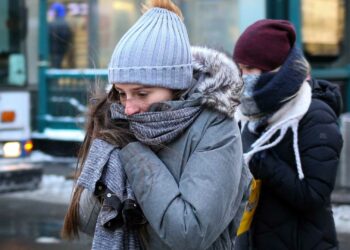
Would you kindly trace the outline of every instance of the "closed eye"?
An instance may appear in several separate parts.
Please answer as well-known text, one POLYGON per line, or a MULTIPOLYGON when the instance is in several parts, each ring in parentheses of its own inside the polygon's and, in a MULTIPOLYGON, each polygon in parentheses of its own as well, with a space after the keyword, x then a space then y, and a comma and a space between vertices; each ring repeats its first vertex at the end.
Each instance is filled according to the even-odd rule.
POLYGON ((138 96, 142 98, 144 98, 148 96, 148 92, 138 92, 137 95, 138 96))

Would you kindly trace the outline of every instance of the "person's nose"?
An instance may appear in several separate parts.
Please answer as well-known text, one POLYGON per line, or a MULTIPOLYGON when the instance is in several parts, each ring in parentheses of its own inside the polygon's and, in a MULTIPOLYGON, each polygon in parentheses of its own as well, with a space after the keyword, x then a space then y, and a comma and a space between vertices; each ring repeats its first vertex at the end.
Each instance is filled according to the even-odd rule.
POLYGON ((242 69, 242 75, 247 75, 252 74, 255 72, 253 70, 247 69, 242 69))
POLYGON ((242 74, 242 75, 255 74, 261 74, 262 72, 261 70, 256 68, 251 68, 253 69, 243 69, 241 70, 242 74))
POLYGON ((131 115, 136 114, 140 112, 140 106, 135 101, 131 99, 127 99, 125 103, 125 114, 127 115, 131 115))

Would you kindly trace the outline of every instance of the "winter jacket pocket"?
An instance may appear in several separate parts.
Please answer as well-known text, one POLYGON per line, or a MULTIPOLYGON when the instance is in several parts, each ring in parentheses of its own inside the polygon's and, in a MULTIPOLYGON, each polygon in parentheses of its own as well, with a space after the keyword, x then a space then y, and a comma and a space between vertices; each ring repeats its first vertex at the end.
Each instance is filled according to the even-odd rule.
POLYGON ((81 195, 79 205, 79 229, 83 232, 89 235, 93 235, 94 233, 98 215, 101 208, 101 204, 98 200, 93 193, 86 189, 84 189, 81 195))

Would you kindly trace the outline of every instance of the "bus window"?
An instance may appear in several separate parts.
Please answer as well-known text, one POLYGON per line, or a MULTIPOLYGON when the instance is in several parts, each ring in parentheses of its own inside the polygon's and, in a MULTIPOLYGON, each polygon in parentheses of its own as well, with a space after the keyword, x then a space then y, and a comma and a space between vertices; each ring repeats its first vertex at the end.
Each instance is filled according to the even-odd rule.
POLYGON ((335 57, 340 55, 342 43, 344 39, 345 27, 345 4, 344 0, 302 0, 302 39, 304 50, 308 56, 313 57, 335 57))
POLYGON ((0 76, 0 86, 23 86, 26 82, 26 66, 24 54, 24 41, 26 30, 26 18, 24 5, 24 1, 0 1, 0 76))

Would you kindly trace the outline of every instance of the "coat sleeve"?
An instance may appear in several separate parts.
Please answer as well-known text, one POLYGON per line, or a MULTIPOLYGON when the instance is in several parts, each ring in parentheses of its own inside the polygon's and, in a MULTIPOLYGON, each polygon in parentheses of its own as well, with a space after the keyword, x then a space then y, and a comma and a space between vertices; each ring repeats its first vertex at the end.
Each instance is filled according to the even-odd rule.
POLYGON ((302 168, 304 173, 304 179, 299 180, 295 165, 290 166, 275 153, 272 155, 267 152, 267 157, 261 168, 263 183, 273 187, 274 192, 281 198, 297 209, 304 211, 311 210, 329 202, 331 193, 334 187, 338 163, 343 141, 333 112, 328 112, 324 110, 314 110, 305 117, 303 128, 299 129, 299 146, 301 157, 302 168))
MULTIPOLYGON (((241 140, 237 125, 230 119, 221 117, 211 123, 205 132, 196 148, 191 154, 178 183, 164 164, 150 148, 138 142, 131 143, 121 150, 121 160, 138 201, 149 223, 162 240, 172 249, 206 249, 215 241, 233 219, 243 194, 239 189, 240 176, 242 171, 242 151, 241 140)), ((174 161, 181 161, 174 155, 174 161)))
POLYGON ((80 231, 88 235, 92 236, 94 233, 98 216, 99 213, 101 208, 101 204, 93 193, 88 190, 84 188, 81 194, 79 204, 79 227, 80 231))

